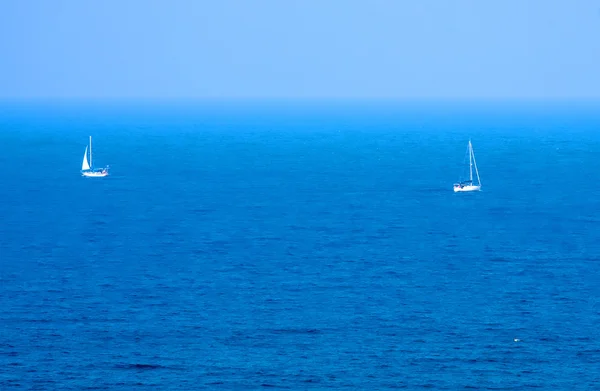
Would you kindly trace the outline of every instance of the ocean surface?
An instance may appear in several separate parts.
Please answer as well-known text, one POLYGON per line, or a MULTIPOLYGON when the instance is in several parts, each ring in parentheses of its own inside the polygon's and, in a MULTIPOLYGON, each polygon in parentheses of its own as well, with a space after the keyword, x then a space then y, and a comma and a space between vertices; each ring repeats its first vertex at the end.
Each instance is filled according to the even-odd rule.
POLYGON ((387 389, 600 390, 600 104, 529 103, 285 102, 64 102, 0 102, 0 390, 210 390, 313 389, 382 390, 387 389), (454 194, 451 185, 459 179, 469 138, 473 144, 482 183, 482 192, 454 194), (108 178, 83 178, 79 171, 89 135, 93 136, 94 163, 112 167, 108 178))

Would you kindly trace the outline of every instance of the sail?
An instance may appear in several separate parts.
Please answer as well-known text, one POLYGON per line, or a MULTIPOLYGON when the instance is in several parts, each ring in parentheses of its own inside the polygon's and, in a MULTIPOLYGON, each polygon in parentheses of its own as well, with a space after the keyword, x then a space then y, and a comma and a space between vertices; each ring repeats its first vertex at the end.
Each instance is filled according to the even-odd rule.
MULTIPOLYGON (((481 186, 481 182, 480 177, 478 170, 477 165, 475 158, 474 152, 471 143, 470 145, 471 155, 473 166, 474 166, 478 185, 481 186)), ((471 175, 472 177, 472 172, 471 175)), ((469 142, 470 144, 470 141, 469 142)))
POLYGON ((89 170, 90 170, 90 166, 88 162, 87 155, 88 148, 86 145, 86 147, 82 164, 82 171, 89 170))

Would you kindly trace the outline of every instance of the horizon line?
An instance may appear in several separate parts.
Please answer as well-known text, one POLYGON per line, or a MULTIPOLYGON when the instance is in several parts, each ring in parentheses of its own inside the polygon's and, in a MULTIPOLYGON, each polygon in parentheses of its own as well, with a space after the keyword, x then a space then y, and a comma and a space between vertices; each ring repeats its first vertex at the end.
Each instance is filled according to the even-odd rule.
POLYGON ((418 103, 518 103, 522 102, 541 103, 600 103, 600 96, 596 97, 462 97, 458 98, 448 97, 337 97, 333 96, 315 97, 295 97, 291 96, 271 97, 147 97, 109 97, 75 96, 71 97, 61 96, 44 96, 16 97, 0 96, 0 103, 39 102, 82 102, 147 102, 151 103, 188 102, 212 102, 216 103, 225 102, 272 103, 283 102, 365 102, 418 103))

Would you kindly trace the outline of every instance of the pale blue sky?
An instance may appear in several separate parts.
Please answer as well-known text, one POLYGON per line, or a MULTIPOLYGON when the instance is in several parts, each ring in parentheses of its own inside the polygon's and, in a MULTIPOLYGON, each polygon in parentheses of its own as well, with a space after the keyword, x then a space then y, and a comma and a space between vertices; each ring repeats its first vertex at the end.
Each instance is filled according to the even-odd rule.
POLYGON ((403 99, 538 98, 600 98, 600 0, 263 0, 1 0, 0 5, 0 98, 50 97, 133 98, 397 98, 403 99))

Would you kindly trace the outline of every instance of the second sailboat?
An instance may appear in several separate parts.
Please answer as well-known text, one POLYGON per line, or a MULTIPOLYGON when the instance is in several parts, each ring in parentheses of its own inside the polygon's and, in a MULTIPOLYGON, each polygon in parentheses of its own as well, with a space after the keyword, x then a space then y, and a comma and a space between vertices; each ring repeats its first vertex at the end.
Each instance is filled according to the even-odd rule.
POLYGON ((468 145, 467 153, 469 157, 469 180, 462 180, 454 184, 454 192, 462 192, 479 191, 481 188, 481 183, 479 174, 471 142, 470 139, 468 145), (477 181, 474 183, 473 172, 474 167, 477 181))

